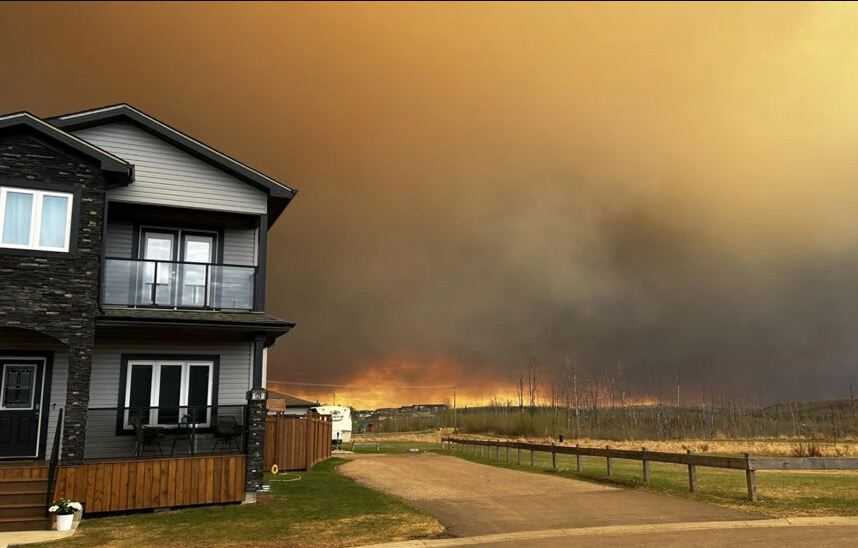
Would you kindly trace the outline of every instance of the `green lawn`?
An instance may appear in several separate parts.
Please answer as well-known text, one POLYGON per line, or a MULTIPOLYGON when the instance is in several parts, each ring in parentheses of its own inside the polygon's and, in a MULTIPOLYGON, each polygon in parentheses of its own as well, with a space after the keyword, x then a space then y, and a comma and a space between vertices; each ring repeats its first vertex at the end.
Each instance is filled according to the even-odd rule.
POLYGON ((247 545, 267 547, 305 546, 341 547, 438 535, 443 530, 437 520, 413 509, 400 500, 362 486, 336 472, 335 467, 346 461, 334 458, 317 465, 309 472, 269 477, 273 494, 268 501, 250 505, 199 508, 157 513, 149 513, 84 520, 77 534, 69 539, 35 546, 66 548, 101 546, 142 548, 147 547, 221 547, 247 545), (281 481, 298 477, 302 479, 295 481, 281 481))
POLYGON ((502 447, 499 452, 500 462, 496 462, 493 450, 489 458, 470 449, 466 453, 458 452, 454 454, 472 461, 540 473, 555 474, 572 478, 614 483, 628 487, 641 488, 684 496, 734 507, 749 509, 777 516, 826 515, 858 515, 858 471, 783 472, 777 471, 757 471, 758 503, 748 502, 745 475, 744 471, 697 467, 697 493, 688 493, 688 471, 685 465, 650 463, 650 483, 645 486, 641 481, 641 462, 635 461, 612 459, 612 477, 607 476, 605 458, 582 457, 582 473, 575 473, 575 456, 557 454, 557 471, 552 470, 551 453, 535 453, 534 468, 530 467, 530 451, 521 450, 521 465, 517 464, 516 449, 509 449, 509 463, 506 462, 506 451, 502 447))
POLYGON ((441 451, 441 443, 398 441, 384 441, 382 442, 356 442, 352 448, 348 443, 343 449, 352 450, 356 453, 409 453, 416 449, 423 452, 441 451))

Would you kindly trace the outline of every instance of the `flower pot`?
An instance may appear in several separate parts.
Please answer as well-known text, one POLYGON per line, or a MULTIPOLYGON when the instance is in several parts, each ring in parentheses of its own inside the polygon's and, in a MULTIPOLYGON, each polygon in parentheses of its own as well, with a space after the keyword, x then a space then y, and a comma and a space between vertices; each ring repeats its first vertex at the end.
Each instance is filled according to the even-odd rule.
POLYGON ((56 531, 70 531, 72 528, 74 518, 74 514, 69 514, 65 515, 56 515, 56 531))

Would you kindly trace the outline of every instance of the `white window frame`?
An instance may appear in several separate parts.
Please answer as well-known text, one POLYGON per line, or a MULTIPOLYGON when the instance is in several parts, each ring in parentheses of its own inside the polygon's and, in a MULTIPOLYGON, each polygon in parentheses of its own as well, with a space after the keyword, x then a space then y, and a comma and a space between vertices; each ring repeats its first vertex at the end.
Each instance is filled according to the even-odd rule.
POLYGON ((14 187, 0 186, 0 247, 4 248, 59 252, 68 252, 70 246, 72 218, 74 197, 73 193, 60 192, 14 187), (7 196, 9 192, 28 194, 32 195, 31 224, 28 244, 11 244, 2 242, 2 235, 5 224, 5 217, 7 196), (52 196, 67 198, 66 222, 63 247, 43 246, 39 244, 41 233, 43 202, 44 198, 52 196))
POLYGON ((148 426, 164 428, 177 428, 178 424, 158 424, 158 420, 161 370, 162 366, 181 366, 179 405, 180 410, 188 406, 190 367, 207 367, 209 371, 208 380, 206 421, 202 423, 191 423, 194 427, 201 428, 211 427, 211 411, 213 391, 214 362, 209 360, 179 360, 163 359, 161 360, 128 360, 126 374, 124 425, 124 430, 133 430, 129 414, 132 373, 134 365, 148 365, 152 367, 152 375, 149 404, 154 409, 150 409, 148 426))

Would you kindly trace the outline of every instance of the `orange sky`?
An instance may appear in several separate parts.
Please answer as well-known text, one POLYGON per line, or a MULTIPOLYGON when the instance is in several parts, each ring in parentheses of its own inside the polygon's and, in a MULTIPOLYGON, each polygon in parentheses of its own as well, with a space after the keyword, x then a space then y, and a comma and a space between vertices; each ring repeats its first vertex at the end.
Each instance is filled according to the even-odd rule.
POLYGON ((570 360, 585 375, 618 377, 635 393, 663 393, 679 374, 691 391, 753 392, 759 398, 837 396, 855 373, 858 278, 858 184, 858 7, 847 4, 246 4, 26 4, 0 5, 0 58, 6 77, 0 89, 0 110, 51 115, 124 100, 301 190, 271 235, 269 310, 299 324, 270 355, 273 379, 366 386, 349 396, 355 405, 423 398, 388 387, 405 383, 473 386, 473 398, 512 386, 527 363, 535 360, 547 380, 570 360))

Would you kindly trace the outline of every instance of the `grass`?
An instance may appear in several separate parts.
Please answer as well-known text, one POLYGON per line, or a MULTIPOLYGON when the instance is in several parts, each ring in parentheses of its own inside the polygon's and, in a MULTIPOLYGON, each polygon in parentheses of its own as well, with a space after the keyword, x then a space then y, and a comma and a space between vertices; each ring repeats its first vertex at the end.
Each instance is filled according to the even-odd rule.
POLYGON ((521 465, 517 464, 516 449, 510 449, 510 463, 505 462, 506 450, 500 449, 500 462, 479 454, 456 452, 457 456, 476 462, 538 473, 554 474, 571 478, 610 483, 687 497, 741 509, 751 510, 775 516, 858 515, 858 471, 825 471, 803 472, 757 471, 758 500, 756 504, 748 502, 744 471, 697 467, 697 493, 688 493, 687 466, 657 463, 650 463, 650 484, 644 485, 641 481, 641 462, 635 461, 612 459, 612 477, 607 476, 605 458, 582 457, 582 473, 575 472, 575 456, 557 454, 557 471, 552 470, 550 453, 535 453, 533 469, 529 465, 530 451, 521 450, 521 465))
POLYGON ((271 477, 272 495, 269 500, 252 505, 198 508, 159 513, 140 514, 84 520, 76 536, 65 540, 33 546, 68 548, 100 546, 145 548, 150 547, 225 547, 249 545, 263 547, 344 547, 365 544, 436 536, 442 532, 442 527, 435 519, 408 506, 400 500, 360 485, 336 472, 336 467, 346 461, 334 458, 316 465, 312 471, 271 477), (300 476, 299 481, 281 481, 300 476))
POLYGON ((422 452, 441 451, 441 444, 433 442, 413 441, 375 441, 371 442, 357 441, 352 449, 348 444, 343 448, 348 450, 352 450, 356 453, 389 453, 396 454, 409 453, 416 449, 422 452))

